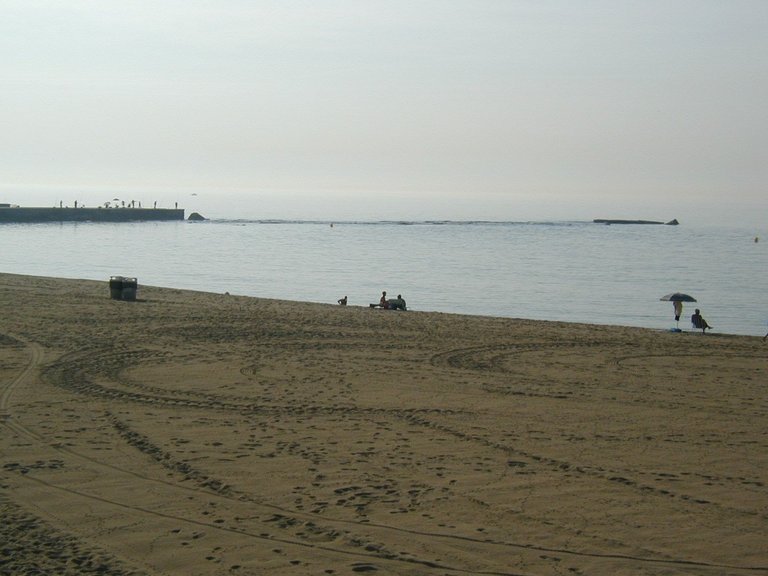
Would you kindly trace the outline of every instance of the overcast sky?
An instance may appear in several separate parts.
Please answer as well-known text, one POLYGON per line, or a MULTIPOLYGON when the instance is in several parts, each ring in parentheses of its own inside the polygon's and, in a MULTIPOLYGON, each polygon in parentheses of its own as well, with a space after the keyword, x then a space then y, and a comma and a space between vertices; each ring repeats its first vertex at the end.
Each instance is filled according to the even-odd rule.
POLYGON ((604 217, 665 218, 767 222, 768 203, 768 2, 764 0, 501 0, 271 1, 249 0, 3 0, 0 24, 0 200, 29 205, 60 199, 94 204, 113 197, 209 200, 223 216, 287 217, 557 219, 604 217))

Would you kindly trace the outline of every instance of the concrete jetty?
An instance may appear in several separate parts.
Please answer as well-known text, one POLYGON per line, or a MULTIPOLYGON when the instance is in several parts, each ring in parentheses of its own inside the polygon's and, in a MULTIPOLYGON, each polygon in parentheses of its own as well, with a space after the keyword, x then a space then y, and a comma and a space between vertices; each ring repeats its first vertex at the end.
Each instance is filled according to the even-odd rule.
POLYGON ((79 207, 75 208, 63 207, 20 207, 7 204, 0 204, 0 223, 37 223, 60 222, 123 222, 146 221, 171 221, 184 220, 184 209, 177 209, 143 208, 127 207, 103 207, 89 208, 79 207))

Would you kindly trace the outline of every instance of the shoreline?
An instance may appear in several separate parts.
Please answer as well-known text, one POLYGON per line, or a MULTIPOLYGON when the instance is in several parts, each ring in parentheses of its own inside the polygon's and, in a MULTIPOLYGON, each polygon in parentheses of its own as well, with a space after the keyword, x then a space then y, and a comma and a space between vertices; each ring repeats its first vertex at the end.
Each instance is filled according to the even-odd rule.
POLYGON ((766 333, 760 266, 765 247, 748 235, 748 248, 739 233, 693 233, 688 227, 651 231, 639 228, 615 230, 589 223, 571 226, 480 226, 475 230, 459 226, 367 226, 214 224, 199 226, 183 223, 161 225, 150 223, 101 226, 81 224, 0 226, 6 242, 28 244, 33 251, 8 250, 5 271, 22 274, 106 280, 109 274, 123 273, 149 285, 312 302, 336 303, 338 298, 348 293, 350 305, 376 302, 383 289, 403 294, 413 310, 667 329, 675 326, 671 305, 659 303, 659 297, 674 290, 687 291, 699 300, 704 317, 721 333, 762 336, 766 333), (692 277, 680 266, 667 270, 663 262, 671 236, 685 245, 686 260, 701 271, 692 277), (508 246, 509 266, 494 266, 494 254, 499 246, 508 246), (389 236, 394 254, 384 258, 377 256, 378 248, 389 236), (460 250, 445 250, 437 247, 466 237, 468 245, 460 250), (619 256, 627 250, 643 255, 633 264, 619 256), (569 258, 559 244, 585 247, 569 258), (728 274, 719 262, 735 264, 728 274), (733 286, 741 286, 735 298, 733 286))
MULTIPOLYGON (((656 328, 627 324, 618 324, 591 322, 504 316, 498 316, 490 314, 475 314, 463 312, 455 312, 413 309, 409 307, 406 314, 440 315, 492 320, 550 324, 561 324, 567 326, 579 326, 601 328, 614 328, 626 330, 649 331, 655 333, 667 333, 681 335, 701 335, 700 329, 686 328, 676 332, 671 328, 656 328)), ((147 300, 141 296, 145 290, 156 291, 169 291, 181 293, 197 294, 201 296, 239 298, 260 301, 282 303, 286 305, 303 305, 342 308, 337 304, 306 300, 295 300, 230 293, 179 287, 147 285, 138 282, 138 296, 136 301, 139 305, 147 300)), ((109 278, 102 280, 83 278, 74 278, 0 272, 0 279, 5 276, 33 280, 45 280, 92 284, 96 286, 103 286, 107 298, 109 298, 109 278)), ((762 336, 727 332, 709 331, 705 337, 740 338, 747 338, 762 340, 762 336)), ((366 304, 350 304, 343 308, 350 309, 370 310, 370 306, 366 304)), ((681 322, 687 326, 688 321, 681 322)), ((375 310, 381 312, 386 312, 382 310, 375 310)), ((401 311, 391 311, 397 313, 401 311)))
POLYGON ((111 301, 108 282, 0 274, 0 508, 8 519, 2 535, 12 556, 0 559, 0 569, 21 573, 179 574, 381 574, 509 573, 555 575, 564 573, 665 574, 764 573, 768 562, 762 539, 768 528, 768 444, 765 438, 767 351, 760 337, 716 334, 690 338, 654 329, 429 312, 393 312, 140 285, 137 302, 111 301))

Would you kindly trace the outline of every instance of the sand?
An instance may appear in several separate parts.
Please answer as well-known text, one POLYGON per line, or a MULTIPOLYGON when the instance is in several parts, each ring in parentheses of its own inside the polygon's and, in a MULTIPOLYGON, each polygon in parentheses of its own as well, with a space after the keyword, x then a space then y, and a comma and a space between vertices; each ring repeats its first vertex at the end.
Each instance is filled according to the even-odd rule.
POLYGON ((0 574, 319 575, 396 575, 768 574, 768 343, 753 337, 507 319, 290 302, 140 286, 138 302, 111 301, 106 282, 0 275, 0 574))

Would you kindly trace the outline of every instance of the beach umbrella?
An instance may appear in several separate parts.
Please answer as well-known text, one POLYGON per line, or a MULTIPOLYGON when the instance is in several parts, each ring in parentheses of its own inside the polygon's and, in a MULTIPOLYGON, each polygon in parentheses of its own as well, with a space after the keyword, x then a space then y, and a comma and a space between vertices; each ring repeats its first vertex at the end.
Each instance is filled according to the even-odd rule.
POLYGON ((668 294, 660 298, 661 301, 669 301, 673 302, 675 317, 678 326, 677 331, 679 331, 679 319, 682 312, 682 302, 696 302, 696 299, 687 294, 676 292, 674 293, 668 294))
POLYGON ((691 296, 683 293, 676 292, 664 296, 660 298, 661 301, 682 302, 696 302, 697 300, 691 296))

